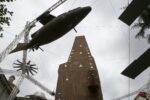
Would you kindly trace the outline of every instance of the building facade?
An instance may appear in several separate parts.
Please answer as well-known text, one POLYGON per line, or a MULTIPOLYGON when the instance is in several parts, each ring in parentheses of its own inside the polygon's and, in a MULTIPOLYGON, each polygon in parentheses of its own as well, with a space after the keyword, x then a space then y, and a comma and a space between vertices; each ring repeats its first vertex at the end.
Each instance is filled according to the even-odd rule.
POLYGON ((12 88, 8 81, 7 80, 5 76, 6 75, 0 74, 0 100, 7 100, 12 90, 12 88))
POLYGON ((75 39, 68 61, 66 63, 62 64, 59 66, 57 87, 56 91, 56 95, 55 100, 103 100, 103 98, 101 88, 100 81, 98 73, 94 59, 91 54, 84 36, 77 36, 75 39))
POLYGON ((27 97, 16 97, 15 100, 48 100, 48 99, 40 97, 33 95, 31 95, 27 97))
MULTIPOLYGON (((15 86, 12 82, 14 81, 11 81, 10 77, 11 78, 10 76, 9 80, 7 80, 4 74, 0 74, 0 100, 8 100, 9 95, 10 97, 11 92, 13 89, 14 85, 15 86)), ((46 98, 39 95, 38 95, 34 94, 36 95, 31 95, 24 97, 18 97, 16 96, 14 100, 48 100, 46 98)))

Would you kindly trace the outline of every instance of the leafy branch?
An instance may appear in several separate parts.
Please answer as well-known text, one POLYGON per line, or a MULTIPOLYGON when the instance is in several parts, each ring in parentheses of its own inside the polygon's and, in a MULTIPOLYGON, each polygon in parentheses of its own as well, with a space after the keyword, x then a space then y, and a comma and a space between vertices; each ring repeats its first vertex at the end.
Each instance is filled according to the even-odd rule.
POLYGON ((5 25, 9 26, 10 24, 11 18, 10 18, 13 14, 13 12, 8 10, 6 5, 2 3, 7 3, 15 1, 16 0, 0 0, 0 37, 3 37, 3 32, 2 34, 3 29, 3 25, 5 25))
POLYGON ((133 28, 136 27, 136 28, 140 28, 140 31, 136 34, 136 38, 141 38, 139 37, 147 39, 149 44, 150 42, 150 33, 147 33, 146 35, 146 30, 150 28, 150 4, 141 14, 139 17, 138 22, 134 24, 133 28))

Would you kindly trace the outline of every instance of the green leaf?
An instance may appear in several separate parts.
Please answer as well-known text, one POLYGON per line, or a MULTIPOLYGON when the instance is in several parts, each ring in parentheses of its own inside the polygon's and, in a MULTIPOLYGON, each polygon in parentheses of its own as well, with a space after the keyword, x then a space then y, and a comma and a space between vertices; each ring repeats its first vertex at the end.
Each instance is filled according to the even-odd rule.
MULTIPOLYGON (((3 2, 12 2, 17 0, 0 0, 0 32, 4 31, 3 30, 3 25, 8 25, 9 27, 11 19, 10 17, 13 15, 13 12, 8 10, 6 5, 1 3, 1 2, 5 3, 3 2)), ((0 36, 3 36, 1 34, 3 33, 0 33, 0 36)))

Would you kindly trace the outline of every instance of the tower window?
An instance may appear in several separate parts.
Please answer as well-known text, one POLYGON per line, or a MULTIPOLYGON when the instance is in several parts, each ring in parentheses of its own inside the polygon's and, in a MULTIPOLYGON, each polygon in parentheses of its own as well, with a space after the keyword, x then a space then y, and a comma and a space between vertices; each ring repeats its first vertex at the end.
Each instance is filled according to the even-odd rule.
POLYGON ((67 64, 65 64, 65 67, 67 67, 67 64))
POLYGON ((83 54, 83 52, 78 53, 81 54, 83 54))
POLYGON ((66 82, 67 81, 70 79, 66 78, 66 82))
POLYGON ((79 46, 82 47, 81 43, 79 46))
POLYGON ((82 65, 81 63, 79 66, 80 68, 84 66, 82 65))
POLYGON ((92 66, 89 68, 93 69, 95 67, 92 66))

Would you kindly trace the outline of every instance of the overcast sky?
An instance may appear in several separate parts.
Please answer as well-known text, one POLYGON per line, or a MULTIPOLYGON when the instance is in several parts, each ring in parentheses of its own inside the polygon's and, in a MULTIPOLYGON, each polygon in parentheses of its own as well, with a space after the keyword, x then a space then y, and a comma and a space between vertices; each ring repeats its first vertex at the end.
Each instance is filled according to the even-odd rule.
MULTIPOLYGON (((67 61, 72 47, 75 36, 81 35, 85 36, 92 54, 96 62, 100 77, 104 100, 110 100, 113 98, 119 97, 123 95, 128 93, 128 78, 120 74, 129 64, 131 62, 135 59, 139 57, 143 52, 149 48, 149 46, 146 40, 141 40, 133 38, 138 31, 138 29, 130 29, 130 36, 129 33, 129 27, 122 22, 118 20, 119 15, 123 12, 122 7, 126 7, 128 0, 69 0, 52 12, 50 13, 56 16, 74 8, 81 6, 91 6, 92 10, 90 14, 79 24, 78 24, 76 28, 79 33, 75 33, 73 30, 64 36, 50 44, 43 46, 44 52, 39 50, 34 52, 28 52, 28 58, 39 67, 38 75, 37 73, 34 77, 50 89, 55 91, 57 80, 58 72, 59 65, 67 61), (129 56, 129 50, 130 52, 130 59, 129 56), (130 43, 128 42, 130 38, 130 43)), ((14 39, 15 35, 20 33, 24 28, 26 21, 31 21, 39 15, 58 0, 17 0, 9 5, 8 6, 10 10, 14 11, 11 24, 9 27, 5 26, 4 38, 0 39, 0 52, 7 47, 8 44, 14 39)), ((130 91, 133 91, 139 88, 148 81, 149 75, 149 68, 134 80, 130 80, 130 91)), ((43 91, 27 80, 25 79, 22 84, 20 89, 21 93, 18 95, 23 96, 31 94, 37 91, 43 91)), ((0 65, 3 68, 9 69, 13 69, 12 66, 13 62, 17 59, 22 59, 22 52, 18 52, 7 56, 4 60, 0 65)), ((32 33, 38 29, 42 26, 38 22, 35 28, 32 29, 30 33, 32 33)), ((49 99, 53 98, 44 92, 49 99)))

